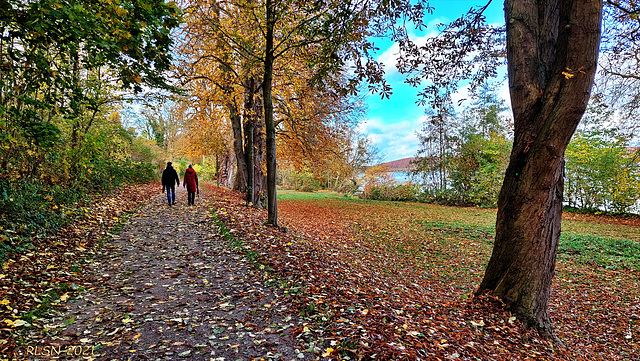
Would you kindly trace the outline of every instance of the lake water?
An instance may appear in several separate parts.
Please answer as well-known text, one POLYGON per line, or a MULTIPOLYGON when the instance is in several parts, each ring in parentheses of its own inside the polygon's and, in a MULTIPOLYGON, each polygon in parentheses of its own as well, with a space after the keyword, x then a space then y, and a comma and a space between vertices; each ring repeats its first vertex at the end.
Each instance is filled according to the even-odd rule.
POLYGON ((400 183, 410 182, 411 180, 410 174, 406 172, 394 172, 390 173, 397 182, 400 183))

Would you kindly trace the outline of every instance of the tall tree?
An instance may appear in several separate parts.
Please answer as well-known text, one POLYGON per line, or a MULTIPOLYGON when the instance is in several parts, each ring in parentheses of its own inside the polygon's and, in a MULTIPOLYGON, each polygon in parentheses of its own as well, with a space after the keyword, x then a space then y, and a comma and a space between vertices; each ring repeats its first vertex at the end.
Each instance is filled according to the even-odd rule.
MULTIPOLYGON (((185 15, 186 25, 183 29, 179 51, 182 57, 177 69, 185 84, 191 91, 191 97, 199 98, 199 103, 207 102, 213 107, 221 105, 227 109, 233 135, 233 150, 237 170, 233 189, 247 193, 246 198, 248 203, 259 204, 262 187, 263 131, 261 89, 261 71, 260 60, 262 55, 261 36, 253 15, 258 13, 262 10, 257 2, 240 0, 228 2, 212 1, 185 1, 185 15)), ((207 107, 199 107, 200 111, 208 112, 207 107)), ((219 123, 212 119, 211 123, 219 123)))
POLYGON ((275 124, 273 109, 272 88, 275 53, 274 36, 276 25, 278 18, 276 10, 276 0, 266 0, 265 5, 266 12, 265 23, 265 44, 263 85, 264 113, 266 133, 266 156, 267 178, 267 224, 278 226, 277 209, 276 180, 276 147, 275 124))
POLYGON ((267 224, 278 226, 276 188, 276 126, 274 118, 272 93, 273 71, 277 61, 292 53, 306 61, 313 72, 313 78, 319 83, 333 79, 329 75, 343 72, 348 60, 355 62, 355 75, 348 83, 344 90, 354 92, 359 81, 367 79, 381 85, 376 88, 383 94, 389 95, 389 88, 383 83, 381 65, 373 60, 370 53, 375 48, 367 38, 390 31, 392 35, 397 36, 398 30, 396 26, 397 19, 403 16, 421 26, 423 11, 429 8, 423 0, 412 3, 408 1, 384 1, 374 0, 361 2, 345 1, 334 1, 309 3, 281 0, 264 0, 265 20, 261 27, 265 36, 263 63, 263 98, 266 129, 267 201, 268 207, 267 224))
MULTIPOLYGON (((195 51, 197 63, 214 59, 225 66, 228 74, 234 72, 239 84, 246 84, 251 77, 260 76, 265 127, 267 175, 267 198, 268 216, 267 223, 277 226, 276 179, 276 132, 278 125, 277 115, 274 110, 274 100, 275 90, 284 83, 278 72, 286 62, 299 61, 307 67, 302 79, 314 86, 341 86, 344 94, 355 91, 355 87, 362 79, 371 79, 383 85, 372 85, 372 88, 388 94, 388 88, 382 81, 381 65, 372 59, 372 53, 375 49, 369 38, 396 28, 396 19, 405 15, 420 25, 426 1, 420 0, 412 4, 406 0, 388 2, 379 0, 356 2, 351 1, 305 2, 282 0, 212 2, 219 8, 219 16, 207 24, 209 32, 203 33, 205 40, 213 33, 233 56, 228 58, 212 53, 195 51), (333 83, 331 75, 345 71, 347 65, 353 65, 355 69, 350 79, 338 85, 333 83)), ((235 134, 251 134, 243 131, 233 121, 235 134)), ((211 5, 203 1, 194 1, 193 5, 211 5)), ((234 102, 233 116, 239 114, 234 102)), ((236 152, 239 164, 243 158, 236 152)))
POLYGON ((245 93, 244 118, 245 160, 247 171, 247 180, 246 201, 250 204, 261 206, 264 181, 263 163, 264 153, 264 128, 262 99, 260 95, 260 79, 254 76, 252 76, 245 80, 245 93))
POLYGON ((449 167, 452 154, 452 149, 455 139, 453 128, 455 127, 454 122, 456 121, 452 106, 443 109, 439 109, 434 112, 428 112, 428 117, 423 124, 421 131, 417 133, 421 145, 414 160, 411 161, 414 175, 422 178, 423 184, 431 191, 435 193, 441 193, 445 191, 448 185, 449 167))
POLYGON ((547 311, 560 234, 563 193, 564 152, 586 108, 595 74, 598 55, 603 4, 601 0, 527 0, 506 0, 505 7, 509 84, 515 125, 514 142, 503 185, 499 197, 494 248, 478 292, 490 291, 529 324, 545 334, 553 336, 551 321, 547 311))
MULTIPOLYGON (((524 321, 544 334, 554 336, 547 311, 560 231, 563 193, 564 152, 586 108, 595 75, 601 32, 603 0, 505 0, 506 53, 511 101, 514 118, 514 140, 509 162, 499 196, 495 241, 492 255, 477 293, 488 291, 499 298, 524 321)), ((456 89, 461 79, 473 78, 471 89, 478 89, 487 78, 497 75, 496 69, 505 53, 501 42, 505 29, 488 26, 483 14, 490 1, 485 6, 471 11, 445 28, 441 34, 420 47, 408 40, 400 44, 403 51, 399 69, 414 75, 409 79, 416 84, 426 81, 433 81, 422 93, 434 107, 442 107, 449 94, 456 89)))
MULTIPOLYGON (((0 15, 0 140, 8 146, 0 149, 0 156, 10 172, 28 162, 46 170, 47 163, 23 155, 33 153, 48 154, 56 143, 60 143, 61 132, 68 128, 71 136, 64 141, 71 148, 70 169, 80 169, 77 160, 88 155, 79 154, 85 135, 94 124, 98 114, 104 111, 104 105, 116 98, 116 89, 140 91, 144 85, 172 89, 167 80, 165 72, 169 67, 171 58, 169 52, 172 41, 169 34, 179 21, 178 10, 175 4, 157 0, 130 1, 126 0, 66 0, 62 1, 42 0, 33 1, 7 0, 2 2, 0 15)), ((68 168, 57 173, 67 173, 68 168)))

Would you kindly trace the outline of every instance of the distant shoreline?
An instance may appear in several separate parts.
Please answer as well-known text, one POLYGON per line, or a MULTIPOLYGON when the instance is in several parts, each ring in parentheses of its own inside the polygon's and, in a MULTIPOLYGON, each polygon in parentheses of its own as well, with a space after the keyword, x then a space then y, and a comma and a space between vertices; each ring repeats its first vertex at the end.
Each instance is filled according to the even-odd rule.
POLYGON ((412 171, 412 167, 411 162, 416 158, 412 157, 407 157, 409 158, 404 158, 400 159, 379 164, 379 166, 382 166, 386 168, 388 172, 392 173, 399 172, 408 173, 412 171))

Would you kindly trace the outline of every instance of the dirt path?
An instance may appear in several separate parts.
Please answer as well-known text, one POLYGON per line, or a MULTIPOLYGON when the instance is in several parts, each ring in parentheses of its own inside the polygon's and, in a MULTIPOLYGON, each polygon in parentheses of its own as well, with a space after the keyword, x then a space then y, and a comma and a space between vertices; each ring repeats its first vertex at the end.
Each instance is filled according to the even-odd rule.
POLYGON ((63 359, 128 360, 263 360, 300 360, 316 358, 312 353, 303 352, 297 339, 291 335, 294 328, 304 326, 281 298, 278 289, 264 286, 266 273, 231 248, 229 241, 220 236, 210 217, 207 201, 209 194, 205 188, 193 207, 186 206, 186 191, 181 186, 177 191, 177 204, 169 207, 164 196, 159 194, 127 221, 118 235, 113 237, 89 265, 87 272, 95 277, 94 287, 66 300, 64 309, 58 316, 40 320, 45 330, 32 334, 33 346, 19 348, 18 354, 28 360, 47 359, 60 352, 63 359))

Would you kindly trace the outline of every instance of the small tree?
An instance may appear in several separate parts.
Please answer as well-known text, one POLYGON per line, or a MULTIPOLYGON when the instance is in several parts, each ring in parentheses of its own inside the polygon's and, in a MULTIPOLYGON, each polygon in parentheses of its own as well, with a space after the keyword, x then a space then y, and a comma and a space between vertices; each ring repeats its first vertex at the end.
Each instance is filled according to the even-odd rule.
POLYGON ((508 122, 506 116, 502 114, 507 110, 503 100, 499 99, 493 87, 486 83, 480 87, 480 91, 474 94, 475 101, 463 113, 463 118, 460 123, 458 141, 454 156, 451 161, 451 185, 454 195, 458 201, 467 204, 486 206, 496 206, 497 199, 508 161, 509 151, 511 144, 507 139, 508 122))
POLYGON ((453 190, 457 197, 465 204, 495 207, 508 161, 508 157, 511 144, 502 134, 494 133, 485 136, 475 133, 469 133, 462 136, 460 145, 456 150, 457 155, 452 162, 450 178, 453 190))
POLYGON ((628 140, 613 129, 608 131, 596 131, 580 132, 575 135, 566 152, 566 170, 565 174, 567 201, 569 206, 591 211, 601 210, 619 212, 629 212, 640 198, 640 168, 633 153, 628 152, 628 140))
POLYGON ((455 118, 452 111, 449 107, 447 110, 433 112, 423 124, 422 130, 418 134, 420 147, 415 158, 412 162, 412 175, 419 179, 428 192, 443 194, 448 187, 449 168, 452 157, 454 141, 456 140, 455 135, 455 118))

